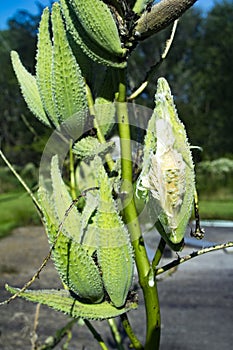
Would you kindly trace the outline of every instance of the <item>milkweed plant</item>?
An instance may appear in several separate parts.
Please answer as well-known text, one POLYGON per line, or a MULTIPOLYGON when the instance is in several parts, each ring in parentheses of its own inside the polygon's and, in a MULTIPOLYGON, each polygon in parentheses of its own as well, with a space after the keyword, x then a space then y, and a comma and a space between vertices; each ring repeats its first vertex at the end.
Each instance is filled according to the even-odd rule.
MULTIPOLYGON (((114 328, 114 318, 119 317, 133 349, 159 350, 161 321, 156 276, 167 269, 157 269, 166 244, 174 251, 181 251, 184 244, 184 236, 196 198, 194 166, 185 128, 178 116, 169 85, 165 78, 160 77, 155 88, 155 106, 153 111, 136 105, 134 99, 140 95, 147 84, 147 79, 132 93, 127 86, 127 64, 132 51, 142 42, 174 22, 192 5, 196 0, 177 1, 165 0, 155 3, 147 0, 128 1, 122 0, 62 0, 54 3, 51 10, 45 8, 39 23, 35 75, 29 74, 16 51, 11 52, 12 64, 24 98, 33 115, 53 131, 43 153, 41 161, 38 192, 33 200, 42 218, 50 246, 49 254, 34 277, 21 288, 5 286, 12 295, 6 302, 10 301, 17 296, 36 303, 43 304, 77 319, 83 319, 95 336, 94 320, 110 319, 114 328), (146 317, 146 338, 142 345, 132 328, 128 316, 131 310, 137 309, 138 297, 132 282, 137 278, 143 294, 146 317), (51 256, 63 285, 64 289, 30 290, 30 286, 51 256), (144 224, 140 221, 145 211, 156 229, 155 234, 161 237, 152 259, 148 258, 143 236, 144 224), (135 157, 138 131, 142 136, 139 157, 135 157), (64 172, 64 164, 70 170, 64 172)), ((198 224, 194 235, 202 239, 203 232, 198 224)), ((108 349, 99 334, 97 340, 102 349, 108 349)), ((181 262, 178 258, 171 267, 181 262)), ((117 346, 122 349, 121 339, 117 346)))

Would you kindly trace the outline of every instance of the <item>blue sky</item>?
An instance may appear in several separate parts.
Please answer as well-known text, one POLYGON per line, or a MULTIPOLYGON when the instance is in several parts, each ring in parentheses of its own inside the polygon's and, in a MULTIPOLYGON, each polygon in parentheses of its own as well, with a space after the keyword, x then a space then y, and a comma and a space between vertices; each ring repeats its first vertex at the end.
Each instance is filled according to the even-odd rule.
MULTIPOLYGON (((36 14, 37 10, 36 1, 32 0, 3 0, 1 1, 0 14, 0 30, 5 29, 6 27, 7 19, 15 14, 18 9, 23 9, 27 10, 31 13, 36 14)), ((214 0, 198 0, 195 6, 198 6, 205 11, 210 9, 214 2, 214 0)), ((48 0, 39 0, 40 3, 45 6, 49 4, 51 2, 48 0)))
POLYGON ((36 5, 36 2, 38 2, 45 6, 46 6, 51 2, 48 0, 40 0, 36 1, 32 0, 1 0, 0 13, 0 30, 5 29, 6 27, 7 19, 11 17, 20 9, 26 10, 33 14, 37 14, 38 13, 38 9, 36 5))

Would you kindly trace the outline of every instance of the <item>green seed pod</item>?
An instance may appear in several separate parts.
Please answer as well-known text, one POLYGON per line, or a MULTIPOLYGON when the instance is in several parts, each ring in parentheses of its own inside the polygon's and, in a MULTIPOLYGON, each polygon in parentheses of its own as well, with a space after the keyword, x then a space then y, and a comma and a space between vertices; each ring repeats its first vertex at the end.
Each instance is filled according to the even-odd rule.
POLYGON ((37 62, 36 67, 36 79, 42 101, 45 109, 48 115, 55 127, 58 127, 59 123, 56 113, 54 98, 52 89, 53 71, 52 73, 53 50, 52 43, 50 37, 49 25, 49 21, 50 13, 48 8, 45 8, 42 15, 41 20, 39 27, 38 39, 37 48, 37 54, 36 58, 37 62))
POLYGON ((52 160, 51 169, 51 174, 53 190, 53 194, 52 201, 48 199, 48 194, 44 188, 40 188, 39 193, 41 203, 44 213, 46 228, 50 243, 55 245, 53 252, 53 258, 57 269, 62 280, 68 288, 82 299, 91 301, 93 303, 98 303, 103 299, 104 295, 103 284, 99 270, 94 261, 85 248, 80 244, 81 236, 81 214, 77 212, 76 206, 72 208, 68 216, 66 213, 72 202, 71 198, 61 177, 58 165, 58 160, 55 155, 52 160), (63 223, 61 232, 59 232, 60 223, 63 223))
POLYGON ((85 85, 84 80, 82 76, 81 71, 69 45, 60 11, 60 7, 58 3, 53 4, 51 20, 52 18, 53 42, 53 83, 52 81, 53 94, 56 107, 56 111, 61 123, 74 115, 77 115, 77 121, 80 128, 84 123, 85 112, 87 109, 87 105, 85 85))
MULTIPOLYGON (((97 41, 93 40, 90 34, 91 29, 86 30, 80 22, 80 18, 78 17, 74 7, 71 6, 70 0, 60 0, 61 5, 63 14, 66 22, 67 28, 72 37, 75 42, 91 60, 95 61, 106 66, 121 68, 124 68, 126 65, 126 51, 119 47, 119 38, 118 33, 116 33, 114 28, 115 33, 111 39, 109 44, 107 41, 106 37, 100 45, 97 41), (116 35, 118 36, 115 45, 114 42, 116 35), (106 51, 105 46, 107 45, 108 49, 106 51)), ((88 11, 89 13, 91 10, 91 17, 98 16, 100 22, 102 27, 105 22, 96 8, 92 1, 87 1, 89 2, 82 1, 84 7, 89 6, 88 11)), ((111 24, 115 25, 114 20, 110 18, 111 24)), ((87 16, 86 9, 82 15, 87 16)), ((100 2, 105 6, 105 3, 100 2)), ((97 35, 95 29, 95 36, 97 35)), ((93 22, 97 25, 96 21, 93 22)), ((100 37, 102 39, 102 33, 100 37)), ((100 29, 98 27, 98 32, 100 29)))
POLYGON ((133 253, 128 231, 124 225, 122 220, 119 214, 115 203, 112 197, 112 188, 111 183, 101 162, 100 158, 96 157, 95 161, 98 172, 97 176, 99 188, 99 204, 95 220, 95 224, 97 225, 98 243, 97 255, 99 264, 102 272, 102 277, 105 288, 113 304, 117 307, 122 307, 125 303, 128 293, 132 283, 133 271, 133 253))
POLYGON ((12 64, 22 91, 23 96, 29 108, 34 115, 42 122, 46 125, 50 127, 50 123, 48 119, 44 110, 43 103, 42 103, 37 84, 35 77, 28 72, 22 64, 18 55, 17 51, 12 51, 11 56, 12 64))
POLYGON ((74 10, 79 21, 84 30, 93 42, 97 44, 103 49, 111 54, 122 57, 125 53, 125 50, 121 48, 121 43, 118 31, 116 24, 108 7, 103 1, 97 0, 70 0, 69 2, 74 10))

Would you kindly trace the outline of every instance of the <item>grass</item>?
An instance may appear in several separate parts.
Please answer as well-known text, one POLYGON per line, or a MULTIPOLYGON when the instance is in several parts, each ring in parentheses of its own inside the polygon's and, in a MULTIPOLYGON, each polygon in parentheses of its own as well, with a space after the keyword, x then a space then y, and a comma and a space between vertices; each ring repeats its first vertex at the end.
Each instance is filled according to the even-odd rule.
MULTIPOLYGON (((5 194, 0 194, 0 238, 5 236, 11 232, 15 228, 21 226, 25 226, 35 224, 40 224, 40 220, 35 208, 29 196, 24 192, 12 192, 5 194)), ((201 200, 199 204, 200 212, 201 219, 230 220, 233 220, 233 200, 214 200, 201 200)))
POLYGON ((199 208, 201 219, 226 220, 233 220, 233 200, 201 200, 199 204, 199 208))
POLYGON ((5 194, 0 194, 0 238, 8 234, 13 229, 20 226, 24 226, 34 224, 39 224, 40 220, 32 201, 28 195, 24 192, 13 192, 5 194))

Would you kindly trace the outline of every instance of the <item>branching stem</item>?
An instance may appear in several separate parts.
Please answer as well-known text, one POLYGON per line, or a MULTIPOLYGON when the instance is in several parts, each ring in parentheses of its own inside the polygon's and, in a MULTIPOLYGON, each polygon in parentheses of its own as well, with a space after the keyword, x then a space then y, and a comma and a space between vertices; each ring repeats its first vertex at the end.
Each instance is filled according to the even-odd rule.
POLYGON ((165 265, 155 270, 155 274, 156 276, 161 274, 175 267, 176 266, 188 261, 189 260, 198 256, 203 255, 207 253, 223 249, 225 249, 233 247, 233 242, 229 242, 227 243, 221 244, 206 248, 200 249, 202 250, 192 252, 192 253, 187 255, 183 257, 180 257, 165 265))
POLYGON ((147 320, 147 332, 145 350, 158 350, 160 341, 160 310, 157 289, 156 280, 153 286, 149 286, 148 275, 151 269, 141 232, 134 200, 132 188, 132 169, 131 146, 131 140, 129 120, 126 99, 126 72, 121 70, 117 108, 118 124, 121 148, 122 189, 121 190, 124 197, 123 203, 124 207, 123 213, 125 222, 127 225, 131 236, 131 240, 134 250, 135 259, 137 267, 140 285, 143 291, 144 296, 147 320))
POLYGON ((128 101, 130 101, 134 99, 140 95, 148 85, 152 78, 153 78, 154 74, 159 67, 165 59, 171 47, 175 34, 178 23, 178 20, 176 20, 173 24, 173 25, 170 37, 169 38, 166 42, 166 44, 163 52, 159 60, 154 65, 150 67, 149 71, 147 72, 144 80, 138 88, 128 97, 128 101))

